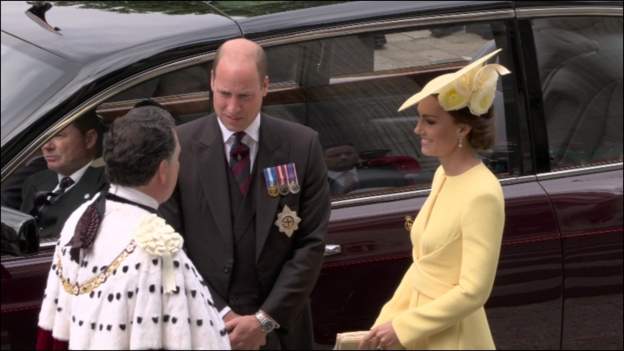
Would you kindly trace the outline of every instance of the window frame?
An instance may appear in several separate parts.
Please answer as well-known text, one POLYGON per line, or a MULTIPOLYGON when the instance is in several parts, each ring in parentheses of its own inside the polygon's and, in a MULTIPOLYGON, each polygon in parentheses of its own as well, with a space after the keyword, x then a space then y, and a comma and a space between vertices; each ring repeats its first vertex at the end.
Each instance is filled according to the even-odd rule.
MULTIPOLYGON (((252 38, 262 46, 268 48, 279 45, 300 43, 314 40, 331 38, 363 33, 387 31, 428 29, 437 25, 467 25, 473 23, 492 21, 501 21, 509 30, 507 37, 511 34, 511 26, 516 12, 511 9, 479 11, 463 13, 454 13, 446 15, 429 15, 386 20, 364 21, 359 23, 342 25, 329 28, 324 28, 275 36, 252 38)), ((159 65, 121 80, 88 99, 61 118, 37 138, 4 168, 2 174, 3 180, 54 135, 84 113, 95 108, 113 96, 144 82, 170 72, 200 64, 205 64, 213 60, 216 51, 212 50, 207 52, 159 65)), ((411 189, 407 188, 403 191, 399 191, 388 194, 371 194, 352 199, 338 200, 332 201, 332 208, 390 201, 421 196, 429 192, 431 188, 421 189, 411 189)), ((527 182, 525 166, 510 164, 510 167, 519 167, 521 174, 499 179, 506 183, 527 182)), ((276 91, 283 94, 294 87, 282 87, 278 85, 276 91)), ((517 85, 514 81, 514 99, 519 99, 517 85)), ((508 37, 509 47, 513 52, 513 37, 508 37)), ((506 55, 513 55, 510 51, 506 55)), ((509 67, 513 71, 517 68, 509 67)))
POLYGON ((533 159, 533 165, 538 179, 548 179, 568 175, 589 174, 605 170, 622 169, 623 162, 614 162, 607 164, 574 167, 568 170, 554 169, 550 161, 550 151, 543 96, 539 71, 527 69, 530 67, 538 67, 538 61, 533 34, 532 21, 536 19, 571 17, 623 17, 623 8, 615 6, 598 6, 564 7, 544 7, 520 8, 516 10, 517 23, 518 43, 525 50, 518 50, 521 55, 520 59, 524 62, 522 66, 524 70, 522 76, 526 86, 527 102, 526 106, 533 159))

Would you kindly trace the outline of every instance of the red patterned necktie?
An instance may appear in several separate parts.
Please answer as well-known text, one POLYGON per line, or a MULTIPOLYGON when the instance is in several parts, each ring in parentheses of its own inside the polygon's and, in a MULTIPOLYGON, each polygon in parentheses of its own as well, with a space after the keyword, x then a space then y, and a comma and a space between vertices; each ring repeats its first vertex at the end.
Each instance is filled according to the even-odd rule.
POLYGON ((249 188, 251 179, 250 176, 250 162, 249 147, 241 141, 246 134, 245 132, 237 132, 234 134, 235 140, 230 151, 230 167, 234 176, 238 183, 241 194, 245 196, 249 188))

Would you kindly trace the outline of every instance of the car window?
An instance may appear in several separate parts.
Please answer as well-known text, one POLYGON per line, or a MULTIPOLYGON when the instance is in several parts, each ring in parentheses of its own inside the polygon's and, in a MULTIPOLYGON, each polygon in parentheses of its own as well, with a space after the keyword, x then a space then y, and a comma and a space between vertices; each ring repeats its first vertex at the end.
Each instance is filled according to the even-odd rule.
POLYGON ((71 63, 64 60, 31 44, 18 39, 2 31, 1 40, 1 134, 3 143, 23 125, 28 125, 28 117, 45 101, 56 92, 73 77, 74 69, 71 63))
POLYGON ((536 19, 532 23, 542 90, 551 164, 553 170, 616 162, 622 162, 622 114, 622 64, 614 64, 622 61, 622 18, 579 17, 536 19))
MULTIPOLYGON (((429 187, 437 165, 437 159, 422 156, 418 139, 413 132, 416 122, 416 108, 399 113, 397 109, 405 99, 415 93, 431 79, 440 74, 455 71, 467 63, 499 47, 506 47, 502 24, 472 24, 431 28, 359 34, 268 48, 269 65, 273 64, 277 52, 286 53, 278 62, 301 62, 294 71, 292 65, 283 66, 298 73, 298 85, 277 90, 266 99, 263 110, 268 114, 307 125, 318 131, 328 167, 330 188, 334 200, 409 190, 429 187)), ((510 155, 515 152, 517 141, 508 136, 516 120, 504 109, 502 84, 499 80, 495 110, 497 143, 493 149, 483 155, 485 161, 500 177, 514 173, 510 155)))
POLYGON ((2 182, 1 195, 2 206, 16 209, 35 218, 41 242, 49 242, 57 239, 66 220, 76 208, 107 186, 103 163, 101 157, 103 126, 99 117, 92 111, 88 111, 64 128, 60 130, 35 153, 2 182))
MULTIPOLYGON (((502 23, 445 26, 421 29, 367 33, 268 47, 266 51, 269 64, 270 88, 263 105, 263 112, 269 115, 309 126, 318 132, 329 171, 329 181, 333 200, 425 188, 429 187, 438 164, 436 159, 422 156, 419 141, 413 133, 417 117, 415 108, 399 113, 397 109, 402 102, 439 74, 455 71, 467 63, 497 48, 507 46, 502 23)), ((141 99, 152 98, 171 112, 179 125, 212 112, 209 82, 211 63, 207 62, 159 76, 120 93, 97 107, 97 113, 107 121, 122 115, 141 99)), ((495 108, 497 145, 482 155, 485 163, 501 177, 519 172, 511 161, 518 144, 515 130, 518 119, 512 117, 513 111, 507 111, 504 102, 504 90, 500 79, 495 108)))

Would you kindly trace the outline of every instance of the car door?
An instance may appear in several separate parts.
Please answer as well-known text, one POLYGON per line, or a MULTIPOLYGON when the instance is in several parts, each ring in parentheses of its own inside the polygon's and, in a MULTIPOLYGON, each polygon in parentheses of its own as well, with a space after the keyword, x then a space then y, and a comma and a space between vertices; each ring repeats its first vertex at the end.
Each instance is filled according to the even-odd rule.
POLYGON ((484 161, 499 177, 504 188, 507 216, 499 268, 491 298, 486 307, 497 346, 503 348, 559 348, 561 328, 562 276, 560 235, 550 201, 534 174, 528 124, 525 115, 524 80, 514 55, 520 44, 513 41, 513 12, 499 14, 498 19, 508 15, 511 19, 476 23, 462 22, 438 26, 412 24, 401 27, 390 21, 387 29, 378 23, 355 26, 357 34, 349 35, 308 33, 310 38, 285 45, 273 45, 270 39, 263 41, 270 61, 279 56, 278 71, 295 72, 291 81, 270 92, 264 107, 266 113, 310 126, 318 131, 328 167, 330 185, 340 180, 330 179, 337 173, 355 173, 362 180, 356 189, 332 188, 332 210, 324 266, 312 297, 316 342, 327 345, 333 343, 336 332, 370 328, 383 304, 390 297, 411 261, 411 247, 405 216, 415 217, 428 194, 433 173, 438 165, 436 161, 423 156, 413 131, 416 120, 415 109, 400 113, 395 111, 404 100, 437 75, 453 71, 497 46, 505 49, 499 61, 516 73, 500 82, 496 109, 497 143, 492 151, 483 156, 484 161))
MULTIPOLYGON (((398 26, 390 21, 379 27, 375 22, 363 24, 357 34, 347 34, 339 30, 320 33, 311 31, 285 43, 283 37, 256 38, 266 49, 269 62, 270 89, 263 106, 263 112, 280 118, 309 126, 318 131, 330 172, 328 182, 342 183, 330 178, 347 170, 357 178, 357 186, 332 188, 332 208, 324 266, 311 299, 317 344, 332 345, 336 332, 369 328, 383 304, 391 295, 411 261, 411 245, 406 226, 406 216, 415 217, 427 196, 437 161, 423 156, 413 131, 417 117, 414 109, 400 113, 395 111, 404 100, 437 75, 450 72, 497 47, 505 49, 499 60, 515 73, 499 82, 496 110, 497 145, 482 158, 501 180, 505 194, 507 219, 499 268, 492 296, 486 307, 496 343, 500 348, 559 347, 561 319, 562 279, 560 238, 550 202, 534 173, 528 125, 525 115, 524 81, 514 55, 519 45, 513 39, 513 11, 501 11, 496 21, 472 23, 466 19, 479 20, 479 15, 467 14, 461 22, 435 26, 426 18, 398 26)), ((158 74, 148 81, 120 92, 98 105, 97 112, 106 120, 120 116, 141 98, 152 98, 167 108, 180 125, 211 112, 210 93, 205 82, 210 55, 195 65, 158 74), (163 89, 142 89, 143 85, 174 87, 174 91, 163 89), (187 84, 169 84, 183 75, 187 84)))
POLYGON ((543 109, 538 111, 548 138, 543 151, 547 169, 538 175, 539 182, 551 199, 561 233, 564 259, 564 298, 562 348, 584 348, 621 349, 623 344, 622 331, 623 310, 622 305, 623 260, 622 135, 622 8, 620 3, 615 6, 587 11, 584 16, 567 17, 571 13, 576 13, 579 9, 567 8, 547 11, 547 15, 534 18, 535 9, 524 9, 520 13, 530 30, 525 33, 533 37, 535 45, 535 62, 538 70, 532 73, 543 102, 543 109))

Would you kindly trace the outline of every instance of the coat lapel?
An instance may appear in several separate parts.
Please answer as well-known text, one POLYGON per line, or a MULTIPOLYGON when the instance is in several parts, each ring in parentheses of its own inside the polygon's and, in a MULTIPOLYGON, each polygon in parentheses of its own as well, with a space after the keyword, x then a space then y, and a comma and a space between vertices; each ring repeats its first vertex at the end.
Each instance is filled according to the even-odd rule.
POLYGON ((258 186, 256 187, 256 261, 258 260, 262 251, 265 242, 271 230, 271 226, 276 219, 276 214, 280 196, 276 197, 269 196, 266 188, 263 170, 268 167, 272 167, 278 165, 283 164, 288 162, 290 149, 287 144, 283 144, 281 136, 275 130, 272 119, 262 116, 258 154, 256 161, 257 165, 256 169, 258 186))
POLYGON ((232 227, 230 209, 230 199, 228 190, 227 165, 225 158, 225 151, 221 133, 215 115, 205 117, 210 119, 207 124, 202 137, 200 137, 197 145, 198 163, 196 177, 202 188, 211 212, 217 225, 219 233, 226 244, 227 243, 232 244, 232 227))
POLYGON ((90 166, 74 187, 64 194, 71 193, 72 190, 79 193, 85 193, 82 196, 83 200, 85 201, 92 198, 95 194, 102 190, 106 185, 102 178, 104 173, 103 167, 98 168, 90 166))
POLYGON ((38 191, 46 191, 50 192, 53 191, 58 184, 59 183, 57 174, 53 171, 47 170, 44 180, 40 187, 39 186, 38 191))

